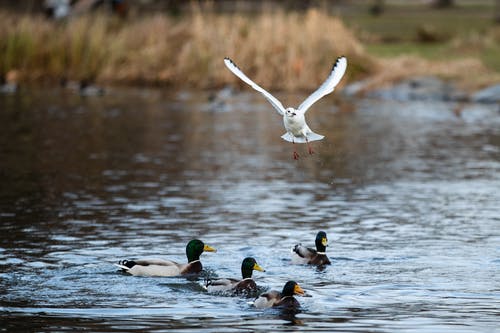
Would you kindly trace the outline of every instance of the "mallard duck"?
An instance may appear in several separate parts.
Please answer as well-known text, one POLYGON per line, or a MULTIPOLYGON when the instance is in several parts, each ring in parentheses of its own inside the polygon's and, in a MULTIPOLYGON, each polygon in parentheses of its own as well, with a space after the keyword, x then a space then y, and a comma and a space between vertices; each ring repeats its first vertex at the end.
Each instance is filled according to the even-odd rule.
POLYGON ((202 269, 202 265, 200 260, 200 256, 204 251, 213 252, 217 250, 210 246, 205 244, 200 240, 195 239, 189 242, 186 247, 186 252, 188 263, 182 264, 173 261, 160 259, 121 260, 116 266, 120 267, 123 271, 135 276, 174 276, 199 273, 202 269))
POLYGON ((237 294, 247 292, 253 291, 257 290, 257 286, 255 282, 252 278, 253 269, 254 270, 265 272, 265 270, 258 265, 255 259, 251 257, 247 257, 242 261, 241 270, 243 279, 241 280, 229 278, 224 278, 220 279, 210 280, 207 283, 206 288, 208 292, 232 292, 237 294))
POLYGON ((276 307, 280 307, 290 309, 297 309, 300 307, 300 303, 293 297, 295 294, 300 295, 304 295, 305 293, 303 289, 294 281, 288 281, 285 285, 281 293, 275 290, 272 290, 266 293, 261 294, 254 302, 254 306, 261 309, 265 308, 276 307))
POLYGON ((331 263, 326 254, 326 249, 328 242, 327 237, 325 232, 321 231, 317 233, 315 240, 316 250, 303 246, 300 243, 294 246, 292 250, 292 263, 299 264, 323 265, 327 265, 331 264, 331 263))

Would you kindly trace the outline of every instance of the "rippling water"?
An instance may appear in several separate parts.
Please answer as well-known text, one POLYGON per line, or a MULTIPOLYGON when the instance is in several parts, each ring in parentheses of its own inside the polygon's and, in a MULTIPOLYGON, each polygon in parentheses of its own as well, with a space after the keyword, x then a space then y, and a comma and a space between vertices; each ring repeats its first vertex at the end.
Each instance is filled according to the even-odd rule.
MULTIPOLYGON (((245 332, 249 331, 436 332, 499 332, 500 308, 500 117, 496 106, 465 105, 459 117, 453 111, 457 105, 442 103, 401 103, 370 100, 343 101, 335 108, 330 97, 308 112, 310 127, 327 138, 314 145, 317 154, 308 156, 304 145, 299 145, 300 161, 292 160, 292 145, 279 139, 283 131, 280 117, 256 94, 238 94, 219 106, 207 101, 207 93, 165 93, 149 90, 116 90, 101 98, 84 98, 50 90, 0 97, 0 232, 0 325, 3 331, 168 331, 245 332), (311 297, 299 298, 303 310, 296 314, 257 310, 248 305, 252 299, 207 294, 201 287, 203 279, 129 277, 117 271, 111 264, 125 258, 152 256, 185 261, 184 248, 189 239, 198 237, 219 250, 201 255, 207 272, 224 277, 239 277, 242 258, 253 255, 266 271, 253 274, 261 288, 281 289, 285 281, 295 279, 311 297), (322 270, 304 266, 290 266, 290 248, 297 242, 312 246, 318 229, 328 232, 332 265, 322 270)), ((294 103, 301 99, 295 96, 280 96, 294 103)))

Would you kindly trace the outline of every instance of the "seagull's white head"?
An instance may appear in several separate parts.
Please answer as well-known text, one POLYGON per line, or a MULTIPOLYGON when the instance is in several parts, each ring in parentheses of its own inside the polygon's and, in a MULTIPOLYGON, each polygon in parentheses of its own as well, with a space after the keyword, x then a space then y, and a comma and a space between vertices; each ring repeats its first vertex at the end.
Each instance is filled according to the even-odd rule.
POLYGON ((290 107, 285 110, 285 113, 288 118, 289 117, 293 117, 297 115, 297 113, 295 109, 291 107, 290 107))

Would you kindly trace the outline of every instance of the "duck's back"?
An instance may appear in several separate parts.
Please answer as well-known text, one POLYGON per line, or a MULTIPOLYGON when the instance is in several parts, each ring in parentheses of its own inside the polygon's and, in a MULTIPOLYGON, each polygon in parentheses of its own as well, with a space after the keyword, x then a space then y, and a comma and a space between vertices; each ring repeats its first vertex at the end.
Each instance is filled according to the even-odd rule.
POLYGON ((268 308, 274 306, 281 298, 281 293, 277 291, 273 290, 272 290, 268 292, 260 295, 254 302, 254 306, 257 308, 268 308))
POLYGON ((311 248, 303 246, 303 245, 299 243, 299 244, 295 245, 292 250, 292 263, 295 264, 308 264, 311 260, 313 258, 317 255, 317 251, 311 248))
POLYGON ((210 280, 207 285, 207 291, 211 293, 216 292, 220 292, 229 291, 233 289, 237 284, 239 282, 237 279, 227 278, 222 278, 220 279, 210 280))
POLYGON ((133 275, 138 276, 175 276, 181 274, 181 265, 173 261, 153 258, 154 259, 143 259, 132 261, 135 263, 127 272, 133 275))
POLYGON ((131 260, 122 262, 121 266, 126 272, 135 276, 176 276, 184 274, 192 274, 199 273, 202 269, 202 264, 198 261, 192 262, 188 264, 180 264, 176 262, 162 259, 153 258, 151 259, 147 259, 131 260))

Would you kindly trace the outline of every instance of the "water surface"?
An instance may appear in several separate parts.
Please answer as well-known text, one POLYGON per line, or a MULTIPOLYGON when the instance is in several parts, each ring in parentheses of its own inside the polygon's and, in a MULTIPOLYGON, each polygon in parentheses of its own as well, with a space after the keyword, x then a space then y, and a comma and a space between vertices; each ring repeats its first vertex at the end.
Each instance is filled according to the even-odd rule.
MULTIPOLYGON (((338 101, 328 97, 308 112, 310 127, 327 138, 313 144, 316 154, 309 156, 304 144, 297 146, 302 159, 292 160, 293 146, 279 138, 284 132, 280 118, 258 94, 239 93, 219 103, 209 102, 208 93, 116 89, 101 97, 81 97, 57 90, 26 91, 13 95, 0 95, 0 255, 0 326, 6 331, 68 331, 77 330, 129 332, 156 331, 257 332, 280 331, 403 332, 498 332, 500 313, 500 115, 495 106, 465 105, 460 116, 455 114, 456 105, 447 103, 404 103, 370 100, 338 101), (295 279, 311 297, 299 298, 303 311, 294 315, 253 309, 248 298, 206 294, 201 286, 203 279, 131 277, 120 273, 111 264, 121 259, 153 256, 183 261, 186 242, 197 237, 219 250, 201 256, 208 274, 238 278, 242 258, 253 255, 266 272, 253 274, 262 289, 281 289, 286 280, 295 279), (330 244, 328 252, 333 264, 325 269, 290 265, 290 248, 297 242, 312 246, 318 230, 327 231, 330 244)), ((281 96, 284 100, 296 103, 302 96, 281 96)))

